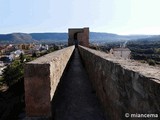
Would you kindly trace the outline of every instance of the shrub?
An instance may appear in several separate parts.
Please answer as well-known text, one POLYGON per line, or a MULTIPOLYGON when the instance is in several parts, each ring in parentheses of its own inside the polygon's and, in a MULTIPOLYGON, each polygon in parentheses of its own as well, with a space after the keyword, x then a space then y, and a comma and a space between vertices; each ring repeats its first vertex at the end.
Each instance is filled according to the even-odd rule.
POLYGON ((156 64, 156 62, 152 59, 148 59, 147 61, 149 65, 155 66, 156 64))
POLYGON ((24 70, 23 65, 20 61, 16 60, 8 66, 7 67, 6 69, 5 67, 3 74, 3 78, 7 84, 8 85, 10 86, 11 85, 23 78, 24 70))

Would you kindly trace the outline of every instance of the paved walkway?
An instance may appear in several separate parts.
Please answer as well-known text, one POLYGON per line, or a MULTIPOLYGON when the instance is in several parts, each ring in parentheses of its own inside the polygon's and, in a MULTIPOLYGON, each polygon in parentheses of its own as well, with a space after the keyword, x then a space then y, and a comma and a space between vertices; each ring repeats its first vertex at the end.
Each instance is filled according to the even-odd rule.
POLYGON ((69 64, 68 68, 65 72, 63 77, 60 82, 58 87, 54 98, 53 99, 53 119, 56 120, 106 120, 104 116, 103 112, 101 108, 98 100, 96 96, 95 92, 92 88, 85 69, 83 66, 77 49, 75 49, 71 60, 69 64))

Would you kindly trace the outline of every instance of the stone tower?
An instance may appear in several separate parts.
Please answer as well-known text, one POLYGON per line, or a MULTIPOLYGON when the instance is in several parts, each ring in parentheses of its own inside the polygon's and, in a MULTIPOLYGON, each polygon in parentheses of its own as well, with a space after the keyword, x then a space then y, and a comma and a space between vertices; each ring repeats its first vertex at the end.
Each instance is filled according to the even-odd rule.
POLYGON ((89 28, 88 27, 86 28, 72 28, 68 29, 68 38, 69 36, 68 40, 68 44, 69 46, 73 45, 77 45, 75 46, 80 45, 87 47, 89 47, 89 28))

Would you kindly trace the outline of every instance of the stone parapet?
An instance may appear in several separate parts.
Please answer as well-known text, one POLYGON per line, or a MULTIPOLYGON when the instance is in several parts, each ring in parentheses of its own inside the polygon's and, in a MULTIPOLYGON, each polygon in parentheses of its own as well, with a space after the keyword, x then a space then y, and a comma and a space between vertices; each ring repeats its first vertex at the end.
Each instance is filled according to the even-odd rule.
MULTIPOLYGON (((89 75, 91 81, 102 104, 107 115, 109 115, 110 119, 113 120, 122 120, 126 119, 126 113, 129 113, 129 115, 134 114, 156 114, 154 119, 158 119, 157 116, 159 113, 159 119, 160 117, 160 69, 157 67, 150 66, 146 64, 141 63, 131 60, 118 59, 105 53, 87 48, 85 47, 79 46, 79 50, 86 69, 89 75)), ((130 116, 128 116, 129 118, 130 120, 130 116)), ((143 119, 145 118, 140 118, 143 119)))
POLYGON ((57 86, 59 82, 65 68, 74 50, 74 46, 72 46, 63 49, 46 55, 36 59, 36 60, 29 62, 25 65, 25 73, 24 77, 25 81, 25 96, 26 110, 26 114, 28 118, 41 117, 41 116, 47 118, 51 117, 51 102, 55 92, 57 86))

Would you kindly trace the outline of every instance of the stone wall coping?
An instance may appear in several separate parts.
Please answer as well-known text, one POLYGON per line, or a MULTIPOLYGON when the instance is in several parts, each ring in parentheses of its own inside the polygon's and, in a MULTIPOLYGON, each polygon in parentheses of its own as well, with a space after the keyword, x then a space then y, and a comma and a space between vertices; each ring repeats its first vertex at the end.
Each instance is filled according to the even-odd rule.
POLYGON ((105 52, 95 50, 81 46, 78 46, 98 56, 100 56, 100 57, 112 62, 113 62, 120 65, 125 69, 126 69, 139 73, 141 75, 145 76, 158 83, 160 83, 160 67, 156 66, 151 66, 147 64, 139 62, 139 61, 132 60, 130 59, 118 58, 110 54, 105 53, 105 52))
POLYGON ((74 50, 75 46, 71 46, 51 53, 38 58, 36 60, 29 62, 26 64, 25 65, 24 76, 25 96, 25 105, 26 105, 25 109, 27 117, 31 118, 36 117, 40 117, 41 119, 41 116, 48 117, 46 116, 51 117, 52 115, 52 105, 53 97, 54 95, 61 78, 68 63, 68 62, 70 59, 74 50))
POLYGON ((53 52, 40 57, 32 61, 27 63, 28 64, 49 64, 50 62, 57 61, 60 55, 66 53, 63 51, 67 51, 65 50, 69 49, 73 50, 75 47, 76 46, 72 46, 56 51, 53 52))

